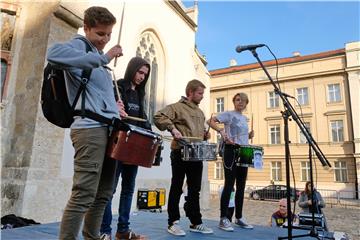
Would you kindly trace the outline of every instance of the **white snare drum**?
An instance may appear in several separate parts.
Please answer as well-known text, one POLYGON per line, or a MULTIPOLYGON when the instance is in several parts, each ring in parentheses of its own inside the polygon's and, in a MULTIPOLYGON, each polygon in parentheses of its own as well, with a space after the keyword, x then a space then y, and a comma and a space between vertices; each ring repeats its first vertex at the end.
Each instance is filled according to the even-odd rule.
POLYGON ((182 147, 181 152, 183 161, 212 161, 217 159, 217 145, 214 143, 209 143, 205 141, 201 141, 203 142, 197 142, 189 143, 186 145, 182 147))

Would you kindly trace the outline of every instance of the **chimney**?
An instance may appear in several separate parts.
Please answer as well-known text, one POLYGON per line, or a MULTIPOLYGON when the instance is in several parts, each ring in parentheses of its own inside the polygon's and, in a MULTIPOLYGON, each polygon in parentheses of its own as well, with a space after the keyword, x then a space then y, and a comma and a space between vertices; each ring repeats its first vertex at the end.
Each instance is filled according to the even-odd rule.
POLYGON ((299 51, 296 51, 292 53, 293 57, 300 57, 301 55, 299 51))
POLYGON ((235 59, 230 59, 229 66, 232 67, 237 65, 237 63, 235 59))

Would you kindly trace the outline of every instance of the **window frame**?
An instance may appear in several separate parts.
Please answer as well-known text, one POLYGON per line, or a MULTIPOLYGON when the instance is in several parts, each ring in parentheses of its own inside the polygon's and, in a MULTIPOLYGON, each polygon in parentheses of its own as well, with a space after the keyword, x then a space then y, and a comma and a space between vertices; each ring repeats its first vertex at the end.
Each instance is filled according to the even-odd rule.
POLYGON ((345 141, 345 137, 344 135, 345 133, 344 128, 345 128, 344 124, 344 120, 342 119, 333 119, 329 120, 329 127, 330 135, 330 139, 332 143, 340 143, 345 141), (334 123, 341 122, 342 124, 342 139, 340 139, 339 129, 340 129, 337 125, 336 132, 337 137, 336 141, 335 141, 333 133, 334 132, 333 130, 332 123, 334 123))
POLYGON ((275 123, 273 124, 269 124, 268 127, 268 134, 269 144, 281 144, 281 125, 279 123, 275 123), (271 128, 274 126, 278 127, 278 132, 274 131, 275 135, 273 136, 277 136, 277 132, 278 134, 278 142, 273 143, 272 140, 272 133, 271 128))
POLYGON ((7 68, 6 66, 6 71, 4 79, 4 81, 2 84, 0 91, 0 100, 1 102, 6 98, 7 94, 8 86, 9 82, 9 78, 11 69, 11 56, 9 51, 1 50, 1 61, 2 61, 6 62, 7 68))
POLYGON ((334 172, 334 181, 337 182, 341 183, 345 183, 349 182, 348 164, 347 163, 345 160, 338 160, 334 162, 334 168, 333 166, 334 172), (340 180, 337 179, 337 172, 339 173, 338 175, 340 176, 340 180), (340 164, 340 166, 337 166, 337 164, 340 164), (346 166, 341 166, 344 164, 346 166))
POLYGON ((300 171, 301 177, 300 175, 301 181, 307 182, 305 181, 310 181, 310 161, 301 161, 300 164, 300 171), (303 171, 305 171, 306 175, 304 179, 303 171), (302 165, 305 163, 305 166, 302 165))
POLYGON ((217 161, 215 162, 214 163, 214 179, 217 180, 222 180, 224 179, 224 175, 223 162, 221 161, 217 161))
POLYGON ((270 164, 270 180, 275 181, 282 181, 282 162, 280 161, 271 161, 270 164), (275 174, 277 178, 276 179, 273 175, 273 171, 275 171, 275 174), (275 164, 275 166, 272 165, 275 164))
POLYGON ((267 94, 267 101, 268 103, 267 108, 272 109, 280 108, 279 107, 279 95, 274 92, 276 91, 269 91, 267 94))
POLYGON ((299 88, 296 88, 296 97, 297 101, 300 106, 308 106, 310 102, 309 99, 309 88, 307 87, 303 87, 299 88), (304 91, 301 92, 301 94, 299 94, 299 90, 307 90, 306 91, 306 101, 307 102, 301 102, 299 99, 300 95, 302 100, 303 101, 305 98, 303 96, 305 95, 304 92, 304 91))
MULTIPOLYGON (((300 128, 298 126, 299 138, 298 140, 299 144, 308 144, 308 142, 306 140, 305 136, 302 132, 300 128), (302 142, 302 137, 304 138, 305 142, 302 142)), ((311 133, 311 125, 310 121, 304 121, 304 124, 306 128, 307 128, 310 133, 311 133)))
POLYGON ((145 89, 144 104, 144 110, 147 116, 148 121, 153 125, 153 117, 157 110, 158 106, 157 102, 160 102, 164 100, 164 91, 161 90, 164 88, 164 82, 161 80, 164 79, 165 73, 165 57, 161 42, 156 31, 153 29, 149 28, 141 32, 137 41, 136 46, 135 55, 143 58, 149 62, 150 66, 150 71, 145 89))
POLYGON ((1 10, 5 12, 11 12, 15 17, 15 21, 13 34, 13 38, 12 38, 10 50, 5 50, 1 49, 1 60, 5 62, 6 62, 7 66, 5 76, 0 91, 0 100, 2 103, 5 98, 6 100, 8 88, 10 75, 12 64, 12 59, 11 50, 15 40, 16 27, 17 21, 16 17, 19 10, 20 9, 18 5, 11 3, 0 2, 0 6, 1 10))
POLYGON ((217 97, 219 98, 215 98, 216 113, 220 113, 225 111, 225 98, 223 97, 217 97), (219 111, 219 108, 222 108, 222 111, 219 111), (220 99, 220 103, 219 101, 220 99))
POLYGON ((331 83, 327 84, 327 103, 330 104, 334 104, 342 102, 341 85, 340 83, 331 83), (330 96, 334 96, 335 93, 336 95, 336 92, 332 90, 330 90, 330 86, 335 86, 337 85, 338 87, 338 91, 339 99, 332 100, 332 97, 330 96))

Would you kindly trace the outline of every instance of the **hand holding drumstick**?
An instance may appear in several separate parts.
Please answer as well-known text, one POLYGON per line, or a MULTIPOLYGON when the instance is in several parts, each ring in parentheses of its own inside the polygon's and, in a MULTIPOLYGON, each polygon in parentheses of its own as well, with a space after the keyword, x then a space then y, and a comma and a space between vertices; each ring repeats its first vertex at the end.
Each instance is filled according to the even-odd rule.
POLYGON ((125 112, 125 107, 122 100, 120 98, 117 102, 117 104, 119 112, 121 118, 125 118, 129 115, 125 112))
POLYGON ((172 136, 176 139, 182 139, 183 137, 181 133, 180 134, 180 130, 179 132, 176 128, 173 128, 171 131, 172 136))
POLYGON ((251 131, 249 133, 249 139, 251 139, 251 145, 253 142, 254 133, 253 126, 253 113, 251 116, 251 131))

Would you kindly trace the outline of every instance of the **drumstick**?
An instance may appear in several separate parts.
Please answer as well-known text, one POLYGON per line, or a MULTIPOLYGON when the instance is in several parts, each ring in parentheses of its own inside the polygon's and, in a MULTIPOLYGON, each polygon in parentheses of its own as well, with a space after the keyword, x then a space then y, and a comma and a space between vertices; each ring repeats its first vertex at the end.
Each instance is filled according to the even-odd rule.
POLYGON ((202 138, 196 137, 187 136, 183 136, 182 138, 187 139, 191 139, 200 140, 204 140, 202 138))
POLYGON ((114 71, 112 71, 113 75, 113 79, 117 95, 119 100, 122 100, 121 97, 118 86, 114 71))
MULTIPOLYGON (((251 119, 251 131, 253 131, 253 114, 252 112, 251 119)), ((253 138, 251 138, 251 145, 253 142, 253 138)))
MULTIPOLYGON (((120 23, 120 27, 119 32, 117 44, 120 44, 121 35, 122 33, 123 24, 124 14, 125 6, 125 2, 124 0, 123 6, 121 19, 120 23)), ((117 57, 115 57, 114 64, 114 68, 116 67, 117 61, 117 57)))
POLYGON ((145 122, 148 120, 144 119, 130 116, 125 116, 122 118, 135 121, 145 122))
MULTIPOLYGON (((184 136, 181 138, 186 139, 191 139, 198 140, 202 140, 202 138, 196 137, 184 136)), ((173 139, 173 136, 163 136, 163 138, 169 139, 173 139)))
MULTIPOLYGON (((205 140, 207 140, 207 136, 210 130, 210 124, 208 124, 208 128, 205 134, 204 139, 205 140)), ((210 122, 213 116, 213 112, 210 117, 210 122)))

